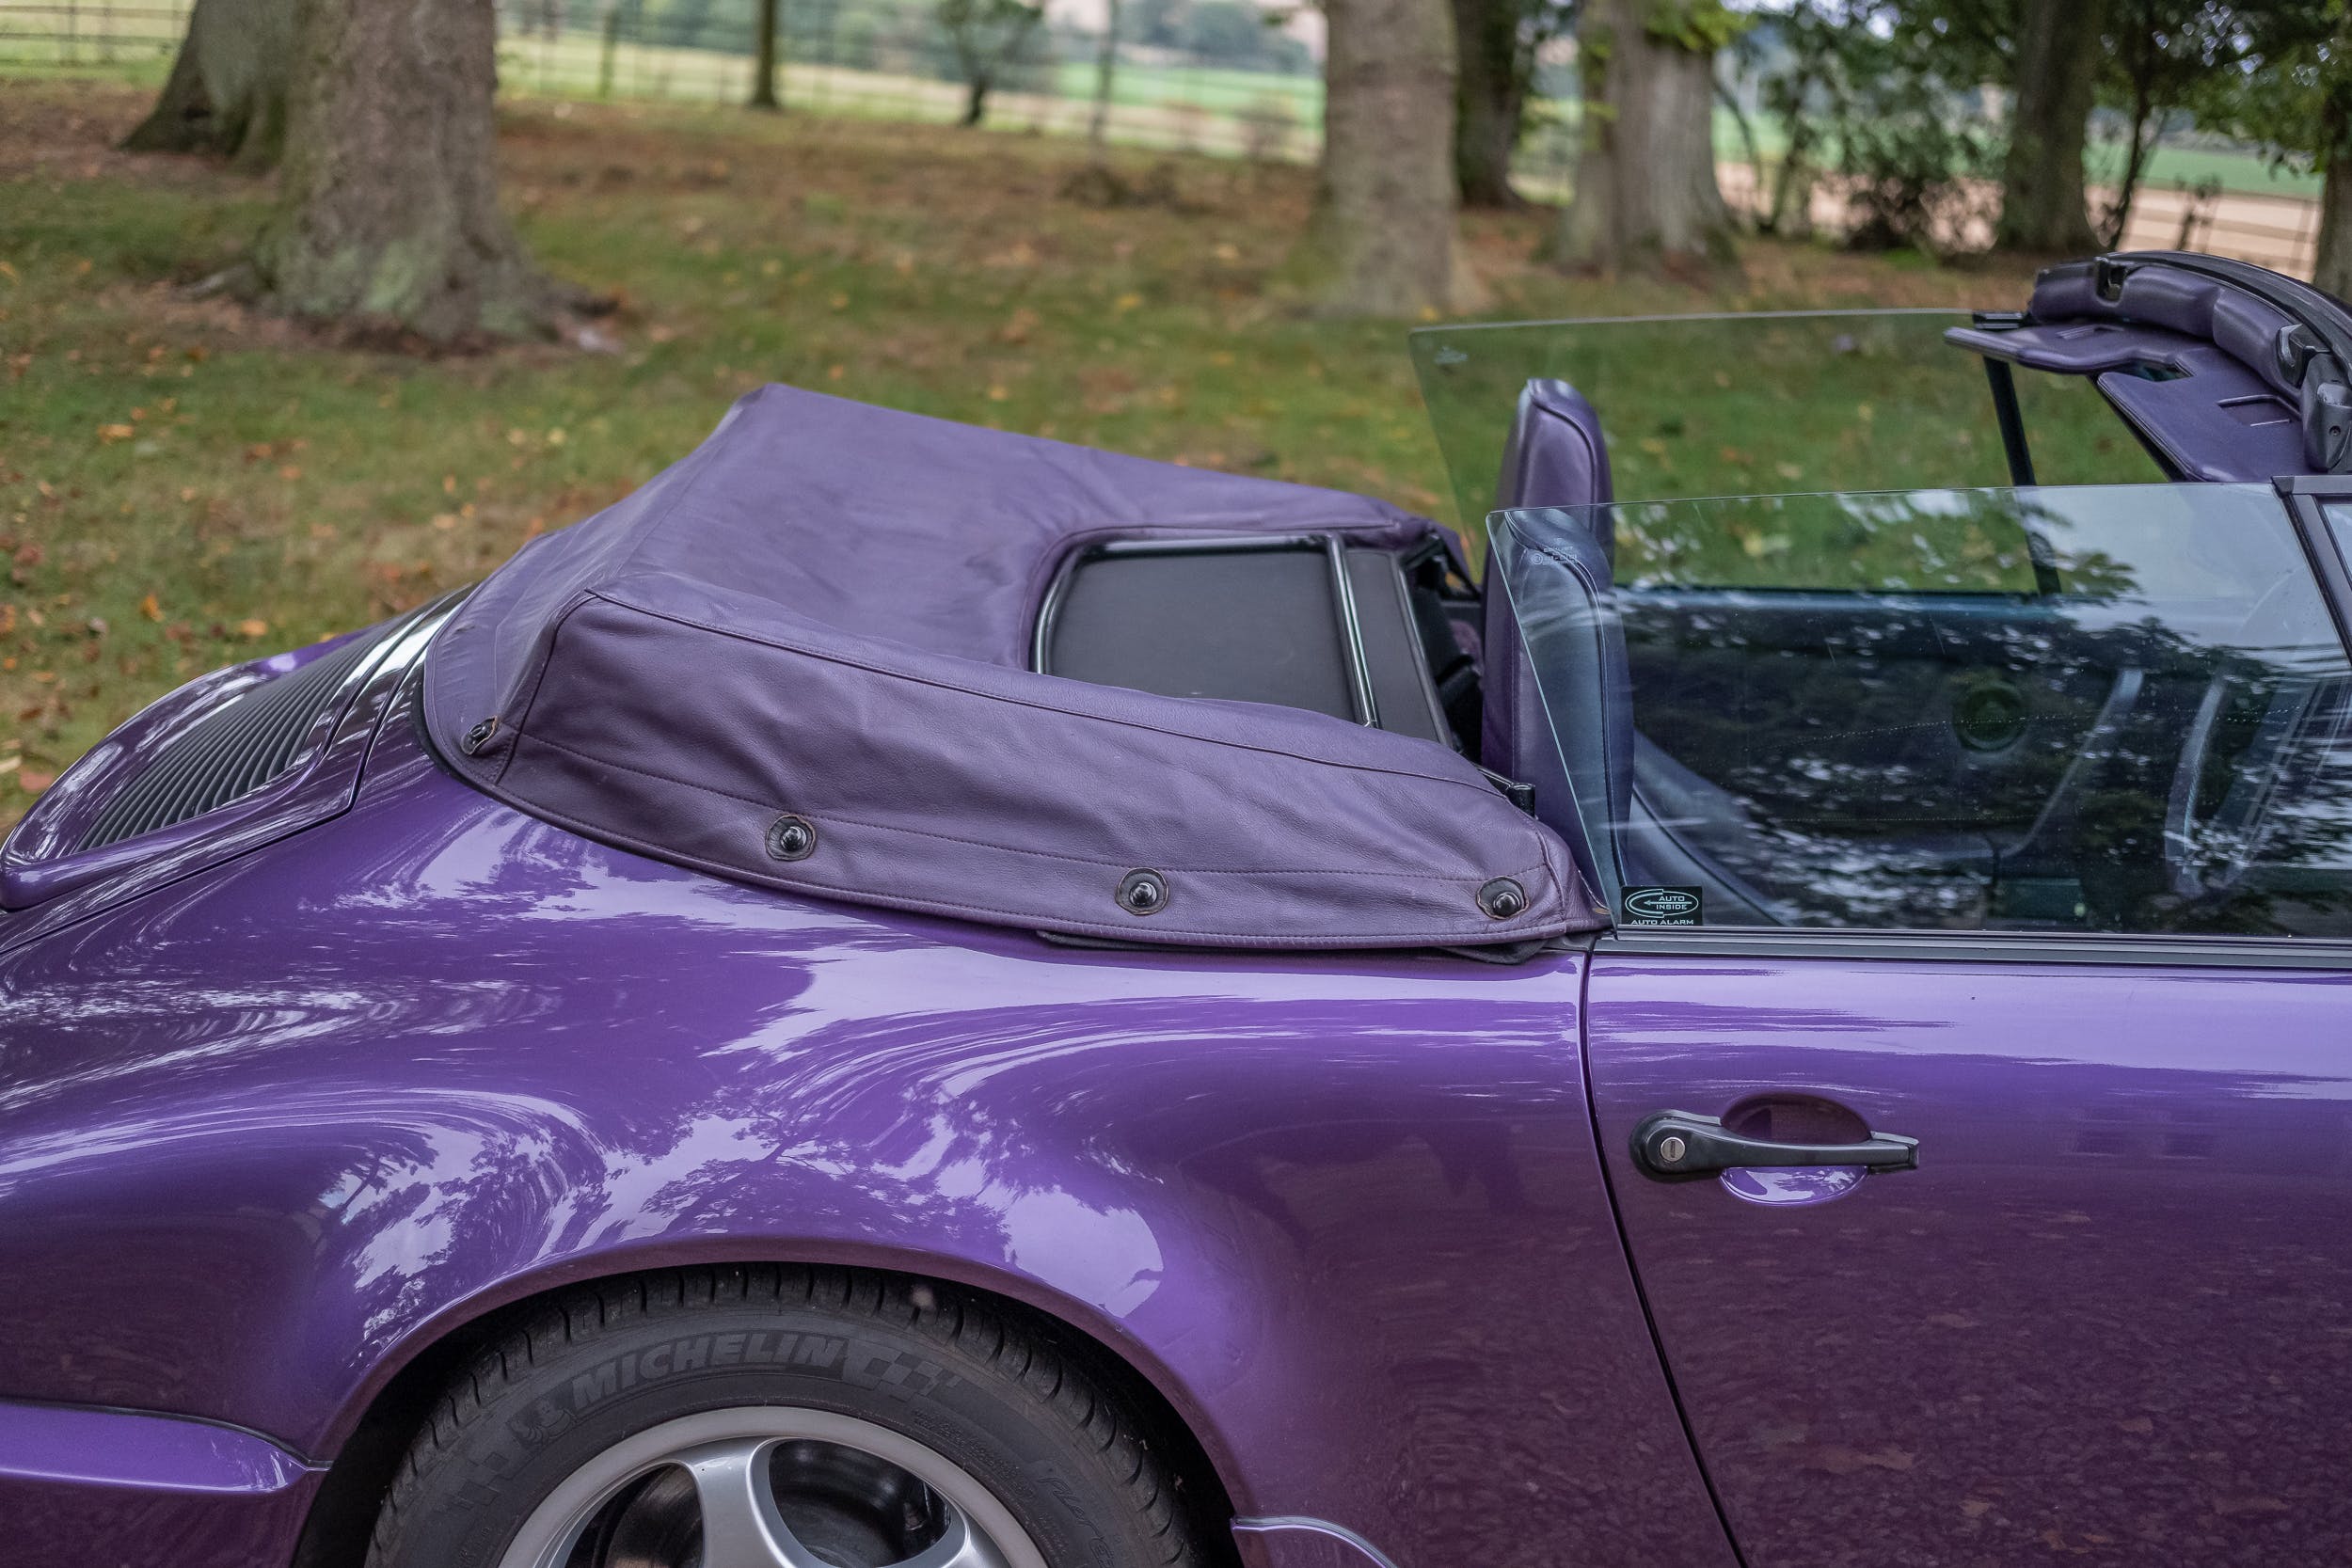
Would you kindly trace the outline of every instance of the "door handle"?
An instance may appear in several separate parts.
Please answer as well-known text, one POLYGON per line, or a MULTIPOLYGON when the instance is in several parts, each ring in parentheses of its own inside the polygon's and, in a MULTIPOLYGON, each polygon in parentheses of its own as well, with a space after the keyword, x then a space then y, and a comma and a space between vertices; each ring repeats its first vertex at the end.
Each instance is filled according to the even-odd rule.
POLYGON ((1781 1143, 1745 1137, 1725 1130, 1718 1118, 1677 1111, 1659 1111, 1643 1119, 1631 1136, 1635 1163, 1647 1176, 1671 1180, 1714 1174, 1735 1167, 1859 1167, 1873 1173, 1917 1168, 1917 1139, 1875 1132, 1862 1142, 1839 1144, 1781 1143))

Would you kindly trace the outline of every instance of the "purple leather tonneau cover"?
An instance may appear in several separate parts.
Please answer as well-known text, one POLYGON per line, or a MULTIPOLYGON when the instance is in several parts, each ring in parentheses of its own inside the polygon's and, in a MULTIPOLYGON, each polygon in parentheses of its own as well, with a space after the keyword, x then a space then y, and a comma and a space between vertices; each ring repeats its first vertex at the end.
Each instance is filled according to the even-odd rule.
POLYGON ((1311 532, 1403 545, 1433 525, 1368 498, 1177 467, 942 421, 771 385, 741 399, 702 447, 612 509, 529 546, 485 582, 436 641, 425 668, 427 722, 439 752, 465 778, 513 806, 602 840, 730 877, 851 901, 1073 935, 1186 945, 1340 948, 1512 943, 1599 926, 1563 843, 1443 746, 1283 706, 1168 698, 1032 673, 1024 667, 1044 586, 1066 551, 1090 538, 1311 532), (815 851, 788 862, 768 852, 770 825, 788 812, 815 826, 815 851), (1139 917, 1115 900, 1123 878, 1140 868, 1166 879, 1166 902, 1139 917), (1479 890, 1505 877, 1523 889, 1524 908, 1500 920, 1485 912, 1479 890))

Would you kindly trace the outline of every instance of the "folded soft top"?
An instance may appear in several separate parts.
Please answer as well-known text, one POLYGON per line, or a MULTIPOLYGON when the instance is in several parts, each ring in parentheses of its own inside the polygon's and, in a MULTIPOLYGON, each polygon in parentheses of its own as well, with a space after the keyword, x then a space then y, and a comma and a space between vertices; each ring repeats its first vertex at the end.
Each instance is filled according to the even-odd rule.
POLYGON ((485 581, 436 641, 425 673, 427 724, 441 752, 469 781, 518 808, 600 839, 733 878, 862 903, 1073 935, 1190 945, 1365 947, 1516 942, 1597 926, 1562 843, 1443 746, 1289 707, 1164 697, 1033 673, 1025 666, 1041 595, 1071 548, 1104 538, 1317 533, 1403 546, 1433 526, 1372 499, 1162 464, 881 409, 771 385, 743 398, 699 450, 605 513, 532 543, 485 581))

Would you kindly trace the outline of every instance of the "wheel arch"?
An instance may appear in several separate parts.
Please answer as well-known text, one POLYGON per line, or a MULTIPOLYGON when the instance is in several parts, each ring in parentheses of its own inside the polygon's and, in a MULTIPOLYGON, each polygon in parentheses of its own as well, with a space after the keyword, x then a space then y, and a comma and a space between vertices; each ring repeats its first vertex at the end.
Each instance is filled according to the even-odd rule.
POLYGON ((555 1300, 580 1289, 667 1274, 775 1265, 826 1267, 960 1292, 1051 1337, 1115 1393, 1131 1402, 1182 1484, 1201 1548, 1216 1568, 1241 1568, 1232 1527, 1238 1513, 1227 1481, 1234 1467, 1231 1453, 1216 1451, 1216 1430, 1162 1362, 1130 1336, 1116 1336, 1081 1304, 1039 1289, 1031 1282, 933 1255, 826 1256, 823 1248, 790 1255, 615 1259, 600 1258, 598 1267, 548 1270, 450 1307, 407 1336, 384 1358, 343 1417, 339 1443, 311 1503, 294 1553, 293 1568, 363 1568, 377 1508, 409 1446, 449 1385, 481 1352, 555 1300))

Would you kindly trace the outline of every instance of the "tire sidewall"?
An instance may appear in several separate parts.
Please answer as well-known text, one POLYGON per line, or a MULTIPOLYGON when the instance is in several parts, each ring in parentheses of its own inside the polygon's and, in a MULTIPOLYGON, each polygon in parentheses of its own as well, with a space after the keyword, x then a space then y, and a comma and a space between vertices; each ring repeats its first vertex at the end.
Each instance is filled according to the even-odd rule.
POLYGON ((1105 1460, 1049 1409, 1058 1378, 1036 1389, 942 1336, 882 1321, 848 1321, 815 1307, 720 1302, 576 1331, 568 1344, 484 1394, 483 1409, 446 1441, 405 1510, 396 1545, 370 1568, 495 1568, 525 1519, 564 1479, 627 1436, 681 1417, 748 1405, 789 1405, 855 1417, 920 1441, 965 1471, 1004 1503, 1052 1568, 1083 1568, 1155 1559, 1105 1460))

